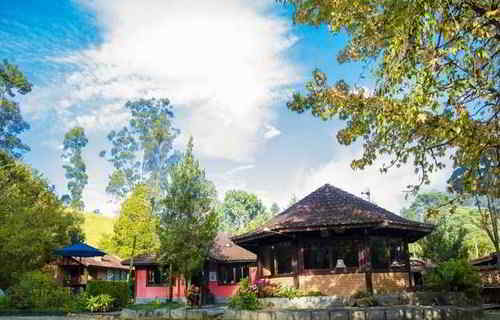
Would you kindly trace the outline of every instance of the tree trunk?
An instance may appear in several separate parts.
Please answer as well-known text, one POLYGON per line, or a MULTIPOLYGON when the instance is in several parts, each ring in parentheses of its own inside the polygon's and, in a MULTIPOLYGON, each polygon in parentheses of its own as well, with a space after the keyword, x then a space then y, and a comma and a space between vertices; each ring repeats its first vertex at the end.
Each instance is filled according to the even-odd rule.
POLYGON ((173 272, 172 264, 170 264, 169 268, 170 284, 169 292, 170 298, 170 299, 168 300, 173 301, 173 287, 174 283, 173 272))

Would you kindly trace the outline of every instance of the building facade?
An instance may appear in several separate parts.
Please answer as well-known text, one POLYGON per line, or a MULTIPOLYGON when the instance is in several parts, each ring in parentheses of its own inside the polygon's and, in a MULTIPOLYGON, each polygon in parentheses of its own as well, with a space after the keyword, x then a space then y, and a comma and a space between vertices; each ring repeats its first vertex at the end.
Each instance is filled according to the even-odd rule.
POLYGON ((253 232, 233 237, 234 243, 249 250, 257 255, 257 270, 256 277, 283 286, 293 287, 306 291, 318 291, 326 295, 351 295, 359 291, 398 291, 414 287, 412 280, 408 248, 409 244, 430 233, 433 229, 432 225, 407 220, 372 203, 327 184, 313 192, 253 232))
MULTIPOLYGON (((194 279, 195 284, 200 287, 204 294, 205 302, 224 302, 238 290, 239 286, 239 281, 244 278, 251 278, 255 279, 256 269, 256 256, 251 252, 234 244, 226 233, 219 233, 215 240, 204 268, 200 276, 194 279)), ((186 298, 186 281, 181 277, 174 277, 173 282, 173 286, 169 286, 169 270, 168 266, 162 266, 158 261, 155 255, 147 255, 134 258, 133 264, 135 269, 135 297, 137 303, 146 303, 158 300, 163 301, 170 299, 184 301, 186 298)), ((132 260, 125 260, 122 264, 129 266, 132 260)))

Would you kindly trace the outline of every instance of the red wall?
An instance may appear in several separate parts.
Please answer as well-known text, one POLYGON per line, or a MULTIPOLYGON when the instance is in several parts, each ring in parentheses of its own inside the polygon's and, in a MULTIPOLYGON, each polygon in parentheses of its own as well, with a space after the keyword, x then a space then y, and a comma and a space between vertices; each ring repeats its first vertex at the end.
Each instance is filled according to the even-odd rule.
MULTIPOLYGON (((147 287, 147 269, 137 269, 136 274, 136 298, 169 298, 170 291, 170 287, 147 287)), ((179 298, 185 296, 185 285, 184 280, 176 279, 175 284, 173 290, 173 298, 179 298)))
MULTIPOLYGON (((147 269, 137 269, 136 274, 136 298, 169 298, 169 287, 147 287, 147 269)), ((210 292, 217 297, 229 297, 236 293, 239 287, 239 284, 225 285, 219 285, 217 281, 210 281, 208 285, 210 292)), ((173 291, 173 298, 179 298, 184 297, 185 288, 185 284, 184 280, 177 279, 173 291)), ((254 282, 256 278, 256 268, 250 268, 249 272, 250 274, 250 279, 254 282)))

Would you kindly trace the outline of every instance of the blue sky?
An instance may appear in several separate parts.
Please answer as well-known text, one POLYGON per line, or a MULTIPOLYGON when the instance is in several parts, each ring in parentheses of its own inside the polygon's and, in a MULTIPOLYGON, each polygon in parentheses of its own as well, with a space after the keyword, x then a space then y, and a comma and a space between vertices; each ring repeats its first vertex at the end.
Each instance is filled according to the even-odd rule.
MULTIPOLYGON (((122 106, 124 102, 135 97, 168 97, 172 102, 176 116, 173 124, 183 132, 176 142, 176 148, 183 149, 189 135, 194 135, 196 153, 217 187, 221 199, 225 191, 235 188, 257 193, 268 205, 275 201, 283 207, 293 194, 303 196, 325 183, 330 183, 358 195, 368 187, 376 203, 396 212, 405 204, 403 191, 406 185, 416 181, 411 167, 401 168, 382 176, 378 171, 381 162, 363 172, 353 172, 349 166, 350 161, 361 152, 359 146, 342 147, 335 140, 336 131, 343 125, 338 121, 323 122, 306 114, 298 115, 287 111, 286 102, 292 91, 301 90, 316 66, 327 72, 331 83, 341 78, 353 85, 373 88, 370 74, 359 64, 337 64, 335 54, 346 44, 346 35, 331 35, 325 27, 293 26, 291 8, 284 7, 271 0, 252 1, 242 0, 225 1, 221 0, 144 0, 89 0, 73 1, 25 0, 0 2, 0 56, 18 65, 34 85, 33 92, 20 99, 23 115, 33 128, 22 137, 33 149, 24 157, 26 161, 44 173, 62 194, 66 192, 60 146, 65 132, 74 125, 84 126, 90 141, 84 155, 88 165, 89 183, 83 195, 88 210, 98 209, 111 214, 118 206, 104 191, 111 168, 97 153, 108 147, 105 137, 109 129, 118 129, 126 123, 128 115, 122 106)), ((447 172, 434 176, 432 188, 442 189, 447 172)))

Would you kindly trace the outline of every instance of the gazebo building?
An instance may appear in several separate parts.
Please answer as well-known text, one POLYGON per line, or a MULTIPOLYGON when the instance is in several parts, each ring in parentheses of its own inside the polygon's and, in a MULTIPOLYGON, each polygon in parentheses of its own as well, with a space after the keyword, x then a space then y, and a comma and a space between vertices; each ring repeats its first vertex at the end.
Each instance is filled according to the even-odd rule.
POLYGON ((376 205, 335 187, 326 184, 276 216, 263 226, 253 232, 231 238, 235 243, 257 254, 257 278, 306 291, 318 291, 327 295, 351 295, 358 291, 375 291, 379 290, 398 291, 414 287, 411 281, 408 245, 430 233, 433 229, 432 225, 407 220, 376 205))

